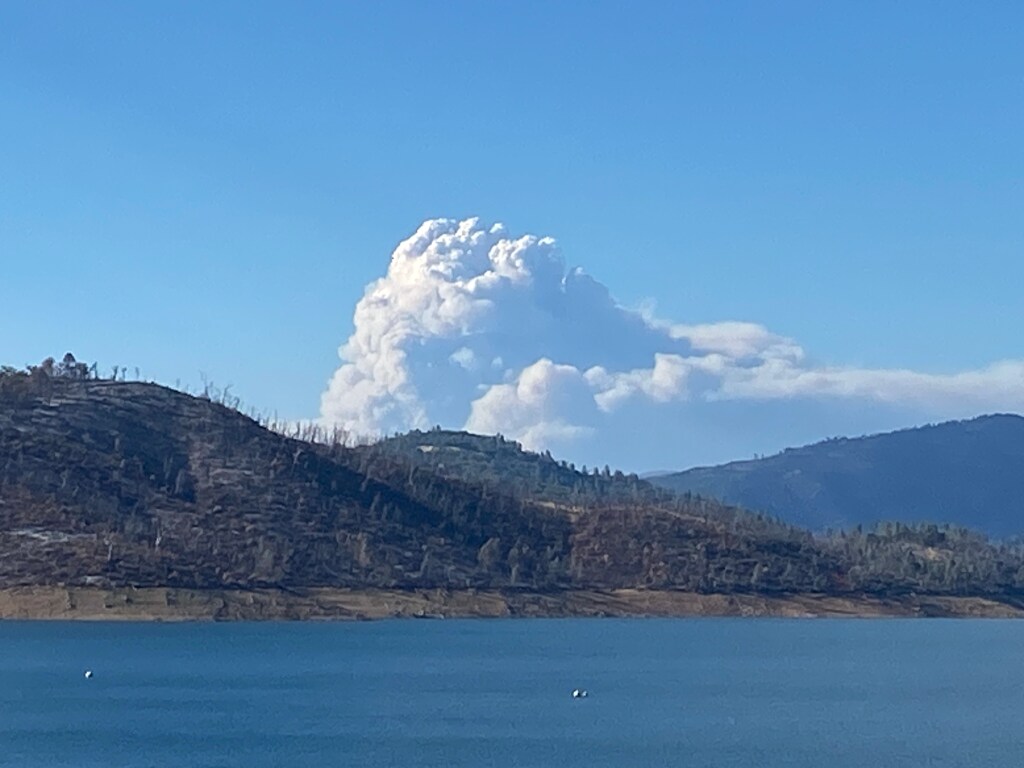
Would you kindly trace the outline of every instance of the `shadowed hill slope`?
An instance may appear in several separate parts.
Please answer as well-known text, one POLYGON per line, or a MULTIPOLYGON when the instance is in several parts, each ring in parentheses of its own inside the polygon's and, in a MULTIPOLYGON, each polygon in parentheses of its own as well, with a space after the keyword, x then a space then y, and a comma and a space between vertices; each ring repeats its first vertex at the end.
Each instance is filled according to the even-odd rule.
POLYGON ((408 437, 418 458, 407 455, 392 442, 356 449, 289 439, 222 405, 152 384, 0 371, 0 587, 164 587, 205 590, 244 589, 522 590, 553 594, 576 590, 652 589, 712 593, 826 593, 1014 595, 1024 581, 1024 559, 1018 550, 994 547, 978 537, 951 529, 901 527, 831 541, 704 499, 672 496, 610 471, 588 476, 502 440, 449 433, 408 437), (492 445, 456 471, 421 459, 436 442, 458 442, 464 454, 492 445))
POLYGON ((819 555, 808 536, 794 532, 783 541, 762 542, 768 531, 730 530, 731 512, 711 502, 688 502, 669 509, 628 509, 608 504, 563 504, 561 493, 545 499, 519 494, 501 484, 445 477, 388 451, 320 445, 287 438, 222 405, 152 384, 7 375, 0 395, 0 584, 161 585, 200 588, 262 585, 406 588, 453 587, 560 589, 585 585, 598 588, 655 585, 695 589, 727 589, 746 584, 763 556, 766 588, 784 588, 770 574, 786 570, 769 564, 781 546, 792 559, 788 572, 798 582, 816 579, 819 555), (706 547, 737 557, 707 560, 706 547))
POLYGON ((967 421, 953 422, 854 439, 836 439, 787 451, 771 457, 653 477, 650 481, 667 489, 712 495, 727 502, 781 517, 788 522, 817 530, 875 524, 883 520, 941 521, 975 529, 1000 537, 1024 535, 1024 418, 1014 415, 990 415, 967 421))
POLYGON ((569 527, 565 519, 497 497, 483 503, 454 483, 438 491, 435 480, 401 468, 375 467, 383 479, 376 479, 338 460, 327 447, 284 438, 225 406, 150 384, 98 381, 53 381, 43 396, 0 397, 0 555, 0 579, 9 583, 59 582, 161 584, 196 587, 243 585, 427 586, 508 583, 508 574, 478 559, 478 550, 493 539, 550 555, 551 575, 529 574, 558 584, 566 578, 558 560, 567 556, 569 527), (419 500, 417 496, 444 493, 446 513, 419 500))

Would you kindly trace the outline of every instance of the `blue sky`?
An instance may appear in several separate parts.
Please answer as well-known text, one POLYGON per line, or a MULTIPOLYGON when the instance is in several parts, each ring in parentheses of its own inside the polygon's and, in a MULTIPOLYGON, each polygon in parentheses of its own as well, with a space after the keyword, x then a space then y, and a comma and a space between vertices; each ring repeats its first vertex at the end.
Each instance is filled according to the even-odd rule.
MULTIPOLYGON (((260 408, 293 418, 316 417, 366 285, 386 274, 391 253, 427 219, 504 221, 511 235, 553 235, 568 266, 580 265, 626 307, 651 306, 660 319, 690 325, 743 320, 797 342, 814 365, 951 374, 1024 358, 1024 259, 1024 10, 1012 3, 645 3, 301 3, 6 3, 0 13, 0 360, 17 366, 71 350, 84 359, 129 366, 163 382, 198 384, 201 372, 260 408)), ((722 407, 653 410, 595 428, 584 441, 555 443, 563 455, 642 469, 743 457, 841 431, 857 433, 963 413, 923 403, 817 397, 767 402, 754 397, 722 407), (642 441, 627 437, 636 424, 649 431, 642 441)), ((471 407, 467 400, 443 412, 449 426, 461 426, 471 407)), ((1013 409, 1014 398, 988 398, 974 410, 1013 409)))

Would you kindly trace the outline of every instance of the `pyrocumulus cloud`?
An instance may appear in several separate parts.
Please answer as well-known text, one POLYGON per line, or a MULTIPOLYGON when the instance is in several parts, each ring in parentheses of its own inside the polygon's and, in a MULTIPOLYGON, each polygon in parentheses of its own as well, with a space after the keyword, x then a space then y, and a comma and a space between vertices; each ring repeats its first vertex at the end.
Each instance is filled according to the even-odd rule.
POLYGON ((567 269, 553 238, 510 235, 501 224, 439 219, 427 221, 395 249, 385 275, 369 285, 355 309, 353 334, 339 349, 342 362, 322 397, 321 419, 360 434, 380 434, 438 423, 487 433, 500 432, 536 450, 599 435, 625 406, 669 409, 678 402, 713 410, 725 401, 857 401, 909 406, 938 418, 968 416, 987 410, 1024 409, 1024 361, 1008 360, 980 369, 945 375, 899 370, 815 365, 798 343, 751 322, 678 324, 618 305, 605 286, 578 268, 567 269))

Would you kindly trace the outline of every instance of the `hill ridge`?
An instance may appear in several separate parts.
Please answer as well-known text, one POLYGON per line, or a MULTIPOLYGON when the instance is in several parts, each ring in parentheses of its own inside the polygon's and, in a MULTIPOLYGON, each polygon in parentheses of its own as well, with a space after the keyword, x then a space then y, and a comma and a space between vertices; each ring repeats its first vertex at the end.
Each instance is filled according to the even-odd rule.
POLYGON ((905 602, 910 594, 1014 601, 1024 594, 1024 547, 993 544, 973 533, 944 525, 895 526, 825 538, 706 498, 672 494, 609 468, 585 474, 548 456, 525 452, 511 440, 452 432, 412 433, 365 447, 303 441, 274 432, 228 406, 154 384, 4 370, 0 372, 0 592, 23 595, 68 593, 68 601, 85 600, 80 590, 100 589, 108 600, 131 599, 140 589, 176 601, 194 593, 250 595, 226 601, 234 606, 265 593, 273 606, 329 599, 328 613, 354 604, 335 597, 356 592, 394 602, 396 594, 437 593, 547 596, 500 600, 523 611, 585 610, 572 596, 587 593, 586 605, 606 604, 592 595, 629 594, 634 604, 655 605, 641 595, 657 593, 777 597, 810 595, 905 602), (419 448, 461 441, 460 463, 441 468, 430 464, 447 452, 419 448))
POLYGON ((998 413, 857 437, 831 438, 757 459, 737 461, 650 478, 652 483, 667 489, 711 494, 727 502, 779 516, 791 523, 816 530, 874 524, 887 519, 938 520, 981 530, 995 536, 1024 535, 1024 417, 1011 413, 998 413))

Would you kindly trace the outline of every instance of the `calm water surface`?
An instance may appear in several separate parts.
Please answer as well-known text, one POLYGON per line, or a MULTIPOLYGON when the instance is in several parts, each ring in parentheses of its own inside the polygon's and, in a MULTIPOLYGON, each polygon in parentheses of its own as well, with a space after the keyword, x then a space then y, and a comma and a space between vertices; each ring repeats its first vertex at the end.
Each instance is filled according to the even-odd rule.
POLYGON ((586 620, 448 621, 329 624, 130 624, 0 623, 0 765, 33 768, 44 766, 289 766, 555 766, 559 768, 614 766, 760 767, 963 766, 1019 768, 1024 762, 1024 622, 980 621, 586 620), (590 689, 590 698, 574 702, 569 692, 578 685, 590 689))

